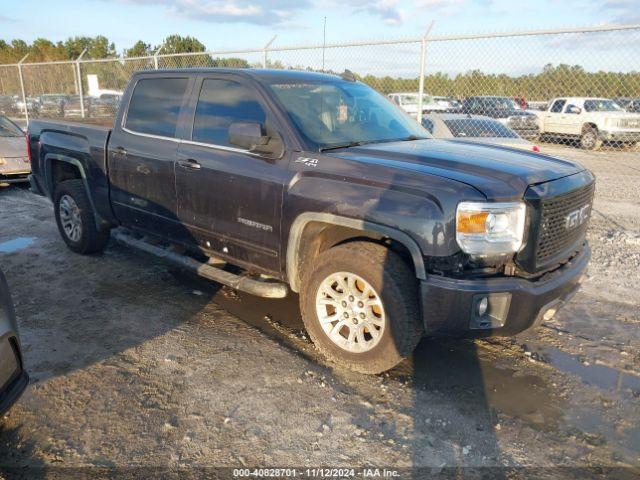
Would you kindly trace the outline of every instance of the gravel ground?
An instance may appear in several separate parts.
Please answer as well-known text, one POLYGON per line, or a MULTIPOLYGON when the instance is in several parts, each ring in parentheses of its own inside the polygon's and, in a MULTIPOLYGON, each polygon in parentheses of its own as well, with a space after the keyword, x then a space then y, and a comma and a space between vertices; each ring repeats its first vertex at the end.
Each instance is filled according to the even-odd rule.
POLYGON ((574 149, 545 147, 545 151, 574 159, 594 171, 598 182, 589 238, 594 252, 589 273, 574 300, 541 328, 514 338, 477 341, 423 340, 414 356, 386 375, 364 376, 339 369, 319 357, 303 332, 296 297, 276 301, 255 298, 222 288, 113 242, 102 256, 82 257, 69 252, 58 235, 49 201, 17 187, 0 189, 0 264, 13 291, 31 385, 21 400, 0 422, 0 466, 15 474, 26 467, 79 467, 340 466, 435 467, 492 466, 525 467, 630 467, 617 473, 632 476, 640 473, 640 314, 637 290, 640 276, 640 154, 629 152, 584 153, 574 149))

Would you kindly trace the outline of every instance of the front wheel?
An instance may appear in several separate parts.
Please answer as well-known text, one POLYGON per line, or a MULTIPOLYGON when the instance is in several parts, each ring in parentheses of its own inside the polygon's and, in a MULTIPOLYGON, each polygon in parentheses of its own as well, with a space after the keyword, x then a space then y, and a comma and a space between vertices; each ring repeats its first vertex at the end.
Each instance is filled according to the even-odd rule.
POLYGON ((103 251, 109 241, 110 229, 97 229, 94 213, 82 180, 75 179, 60 182, 56 189, 54 197, 54 208, 56 221, 62 238, 70 249, 76 253, 87 254, 103 251))
POLYGON ((304 274, 300 298, 302 315, 305 326, 316 347, 328 358, 338 364, 358 372, 372 374, 383 372, 393 367, 410 354, 422 337, 423 331, 419 316, 418 299, 418 286, 414 274, 400 256, 383 246, 367 242, 353 242, 332 248, 320 254, 313 268, 308 269, 304 274))
POLYGON ((602 140, 599 138, 597 129, 593 127, 588 127, 584 129, 580 138, 580 145, 582 149, 589 150, 597 150, 602 144, 602 140))

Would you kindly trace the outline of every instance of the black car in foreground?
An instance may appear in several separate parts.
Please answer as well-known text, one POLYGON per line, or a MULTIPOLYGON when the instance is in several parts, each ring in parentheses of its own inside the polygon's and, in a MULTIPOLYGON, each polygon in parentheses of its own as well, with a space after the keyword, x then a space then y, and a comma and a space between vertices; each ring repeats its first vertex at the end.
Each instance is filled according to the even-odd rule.
POLYGON ((14 309, 7 283, 2 271, 0 269, 0 416, 7 411, 20 396, 27 386, 29 378, 24 368, 14 309))
POLYGON ((513 335, 549 319, 575 292, 590 255, 586 234, 595 184, 594 175, 576 163, 531 152, 482 144, 435 139, 421 126, 387 99, 346 72, 342 77, 309 72, 248 69, 189 69, 136 72, 124 93, 113 128, 34 119, 28 126, 33 189, 51 198, 61 236, 71 250, 86 255, 106 248, 112 228, 122 226, 163 241, 154 243, 119 231, 114 233, 121 241, 171 260, 221 284, 266 297, 284 297, 290 289, 299 293, 304 325, 318 349, 339 364, 361 372, 377 373, 391 368, 413 351, 423 335, 464 336, 513 335), (161 248, 162 242, 180 245, 191 257, 161 248), (245 270, 239 275, 219 267, 225 262, 245 270))

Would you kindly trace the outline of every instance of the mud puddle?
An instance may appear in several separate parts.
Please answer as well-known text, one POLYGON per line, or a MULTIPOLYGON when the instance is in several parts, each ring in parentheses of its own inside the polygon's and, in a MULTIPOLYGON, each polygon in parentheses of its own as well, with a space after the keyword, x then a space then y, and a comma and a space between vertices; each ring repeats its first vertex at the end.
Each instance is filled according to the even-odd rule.
POLYGON ((550 346, 528 343, 524 346, 526 351, 531 352, 532 358, 551 365, 561 371, 577 377, 584 383, 618 395, 631 395, 636 398, 640 397, 640 375, 598 363, 590 363, 580 357, 550 346))
POLYGON ((25 249, 29 247, 34 243, 37 238, 35 237, 20 237, 0 243, 0 253, 14 253, 21 250, 25 249))

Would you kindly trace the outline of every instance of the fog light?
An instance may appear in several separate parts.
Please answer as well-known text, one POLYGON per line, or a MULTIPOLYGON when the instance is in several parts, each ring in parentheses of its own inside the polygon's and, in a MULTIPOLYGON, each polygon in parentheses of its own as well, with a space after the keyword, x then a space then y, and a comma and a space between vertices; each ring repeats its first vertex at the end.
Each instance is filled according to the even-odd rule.
POLYGON ((478 304, 477 314, 480 317, 484 316, 487 311, 488 305, 488 301, 487 297, 483 297, 478 304))
POLYGON ((504 326, 507 318, 510 305, 511 293, 502 292, 496 293, 474 295, 472 302, 470 329, 492 329, 499 328, 504 326))

